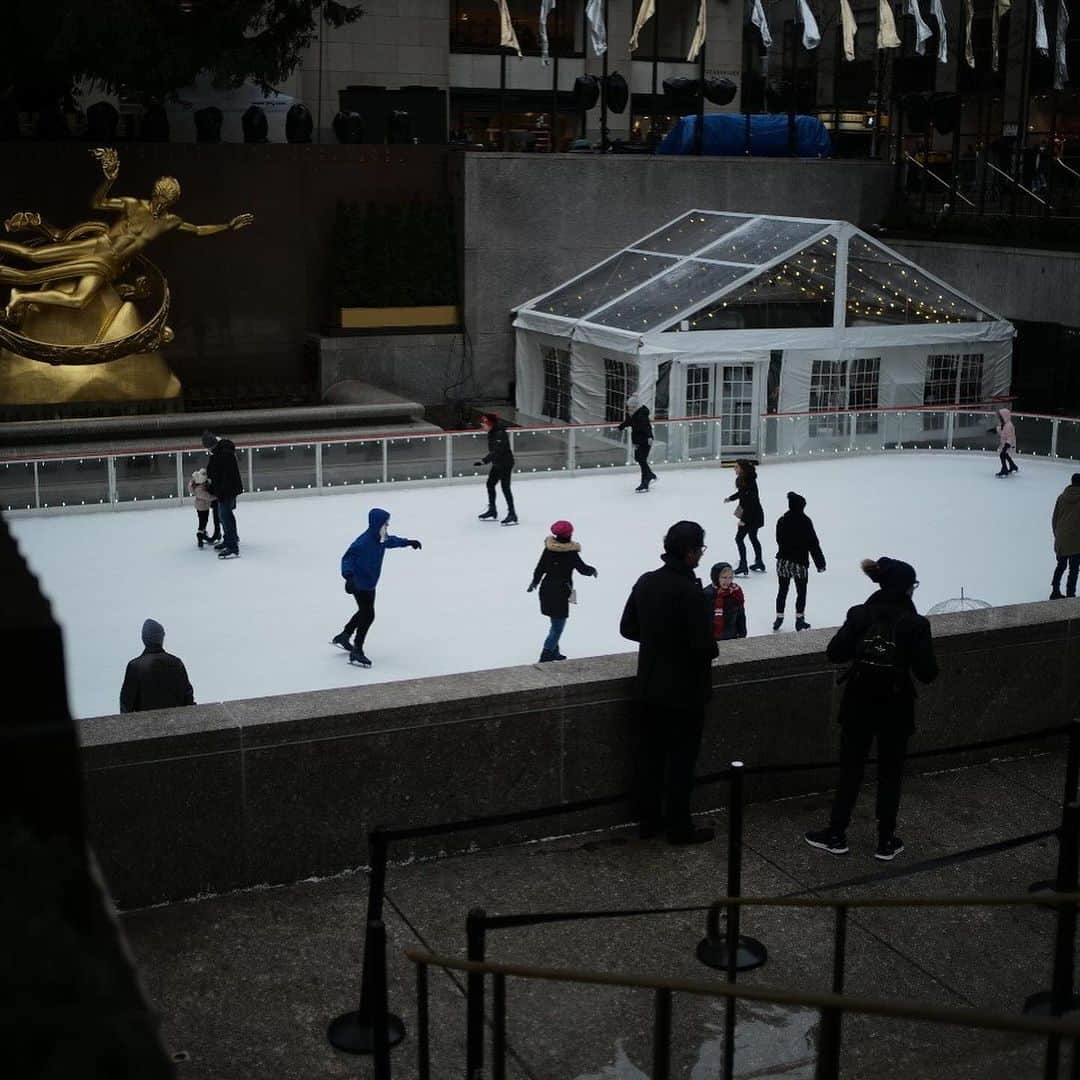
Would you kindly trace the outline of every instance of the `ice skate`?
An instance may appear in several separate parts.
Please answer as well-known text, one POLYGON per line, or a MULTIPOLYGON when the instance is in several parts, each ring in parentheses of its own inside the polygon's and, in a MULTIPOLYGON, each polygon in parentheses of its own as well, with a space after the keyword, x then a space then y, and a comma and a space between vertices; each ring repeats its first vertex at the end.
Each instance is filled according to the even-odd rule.
POLYGON ((796 618, 795 627, 796 631, 803 631, 811 628, 811 626, 802 615, 798 615, 796 618))
POLYGON ((370 668, 372 664, 371 660, 366 656, 362 650, 358 649, 351 649, 349 657, 349 663, 366 668, 370 668))
POLYGON ((231 547, 222 547, 218 554, 218 558, 222 560, 239 557, 239 552, 237 548, 231 547))
POLYGON ((1009 476, 1009 472, 1006 470, 1002 470, 993 475, 997 478, 1005 478, 1009 476))
POLYGON ((486 511, 478 516, 478 520, 487 521, 487 520, 494 521, 498 519, 497 510, 493 507, 489 507, 486 511))
POLYGON ((781 628, 785 618, 781 615, 776 617, 772 625, 773 632, 778 632, 781 628))
POLYGON ((352 646, 349 633, 341 632, 333 637, 330 643, 350 652, 352 651, 352 646))
POLYGON ((208 538, 202 530, 196 532, 196 537, 198 548, 201 550, 208 541, 208 538))
POLYGON ((635 493, 647 493, 649 490, 649 485, 644 483, 635 488, 635 493))
POLYGON ((518 519, 515 512, 510 511, 504 519, 502 520, 501 525, 505 526, 518 525, 518 519))
POLYGON ((745 561, 741 561, 737 567, 733 571, 733 576, 748 576, 749 572, 749 569, 745 561))
POLYGON ((766 573, 766 567, 764 563, 759 560, 750 566, 749 568, 751 572, 760 573, 766 573))

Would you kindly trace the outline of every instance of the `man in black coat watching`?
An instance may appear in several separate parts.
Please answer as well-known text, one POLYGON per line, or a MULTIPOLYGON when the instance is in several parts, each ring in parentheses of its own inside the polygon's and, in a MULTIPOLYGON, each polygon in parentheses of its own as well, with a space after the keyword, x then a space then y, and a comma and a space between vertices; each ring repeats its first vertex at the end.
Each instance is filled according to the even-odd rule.
POLYGON ((120 712, 125 713, 190 705, 194 704, 193 691, 184 664, 179 658, 164 651, 163 646, 165 631, 161 624, 152 619, 146 619, 141 632, 144 649, 142 654, 128 663, 120 695, 120 712))
POLYGON ((635 489, 637 493, 647 493, 650 483, 658 478, 649 465, 649 458, 653 436, 653 431, 648 407, 640 403, 640 399, 635 394, 627 398, 627 409, 626 418, 618 426, 619 431, 630 428, 635 460, 639 465, 641 477, 639 486, 635 489))
POLYGON ((210 451, 207 469, 207 487, 217 503, 223 527, 223 540, 216 545, 219 560, 239 556, 235 511, 237 498, 244 490, 237 461, 235 445, 228 439, 221 439, 207 430, 202 437, 203 445, 210 451))
POLYGON ((693 827, 690 811, 690 801, 704 723, 705 704, 711 696, 711 662, 718 653, 700 583, 694 573, 706 548, 703 529, 695 522, 681 521, 670 527, 664 539, 663 567, 640 576, 631 593, 619 624, 621 636, 639 643, 636 695, 638 710, 638 789, 640 832, 646 838, 665 830, 670 844, 693 844, 712 840, 714 829, 693 827))

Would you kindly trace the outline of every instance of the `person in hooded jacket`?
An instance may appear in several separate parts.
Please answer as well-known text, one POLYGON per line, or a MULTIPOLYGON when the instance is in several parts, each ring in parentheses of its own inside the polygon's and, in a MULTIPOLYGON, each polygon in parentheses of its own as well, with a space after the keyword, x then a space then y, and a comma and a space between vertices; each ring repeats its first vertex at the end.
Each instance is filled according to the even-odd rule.
POLYGON ((653 437, 653 431, 650 419, 650 411, 636 395, 630 395, 627 400, 627 412, 624 421, 619 424, 618 430, 622 431, 629 427, 631 434, 631 441, 634 448, 634 459, 639 465, 641 477, 639 486, 634 490, 638 493, 648 493, 650 483, 658 479, 648 463, 653 437))
POLYGON ((543 644, 539 663, 567 659, 559 650, 559 641, 569 616, 569 605, 572 595, 572 575, 575 570, 585 576, 596 577, 598 573, 595 568, 583 562, 580 555, 581 545, 573 540, 573 524, 560 519, 551 525, 551 535, 546 538, 543 549, 527 591, 531 592, 538 588, 541 613, 550 619, 550 630, 543 644))
MULTIPOLYGON (((220 512, 217 499, 211 495, 210 500, 210 507, 213 523, 213 532, 206 537, 206 541, 220 551, 218 546, 221 542, 221 527, 220 512)), ((207 450, 207 465, 203 468, 208 469, 214 446, 217 441, 217 436, 205 429, 201 437, 202 446, 207 450)))
POLYGON ((390 515, 385 509, 374 508, 369 511, 367 529, 353 541, 341 559, 341 574, 345 581, 345 591, 354 597, 357 609, 340 634, 333 637, 331 643, 349 651, 349 662, 364 667, 372 667, 371 662, 364 652, 366 636, 375 618, 375 596, 386 549, 408 547, 419 551, 422 547, 421 541, 392 535, 388 531, 390 515))
POLYGON ((500 484, 507 506, 507 514, 500 524, 509 526, 518 524, 511 487, 511 476, 515 461, 510 444, 507 426, 495 413, 483 413, 480 420, 480 426, 487 433, 488 453, 479 461, 474 463, 475 467, 490 465, 487 481, 488 509, 479 516, 479 520, 497 520, 496 497, 496 486, 500 484))
POLYGON ((731 564, 727 562, 718 562, 711 567, 710 574, 711 584, 703 590, 711 622, 713 637, 716 641, 743 638, 747 637, 747 628, 744 595, 739 585, 734 582, 731 564))
POLYGON ((219 560, 239 556, 239 550, 235 511, 237 498, 244 490, 236 455, 236 449, 232 440, 220 438, 207 431, 202 438, 210 453, 207 469, 207 488, 216 501, 220 515, 224 538, 215 546, 219 551, 219 560))
POLYGON ((1057 563, 1052 582, 1051 599, 1063 598, 1060 589, 1062 577, 1068 567, 1065 596, 1072 598, 1076 596, 1078 574, 1080 574, 1080 473, 1073 473, 1070 483, 1057 498, 1052 515, 1052 526, 1057 563))
POLYGON ((796 632, 811 628, 805 617, 809 567, 811 557, 818 572, 825 572, 826 564, 812 520, 805 514, 806 500, 799 493, 787 492, 789 510, 778 519, 776 528, 778 589, 776 604, 776 617, 773 624, 773 632, 779 631, 783 623, 787 597, 792 579, 796 587, 796 632))
POLYGON ((862 570, 879 588, 864 603, 849 609, 844 624, 828 644, 826 654, 830 662, 852 664, 842 679, 845 687, 838 718, 841 725, 840 773, 827 829, 805 833, 807 844, 840 856, 849 850, 845 834, 858 796, 871 743, 877 741, 878 777, 876 804, 878 839, 874 857, 889 862, 905 848, 896 831, 904 761, 909 738, 914 731, 915 692, 912 675, 922 683, 930 683, 939 675, 929 621, 917 613, 912 598, 918 583, 914 567, 902 561, 883 557, 862 562, 862 570))
POLYGON ((120 713, 128 713, 149 710, 194 705, 193 691, 185 666, 179 658, 164 651, 163 644, 165 633, 164 626, 152 619, 145 619, 140 635, 144 646, 144 653, 128 662, 120 695, 120 713))
POLYGON ((1018 470, 1008 451, 1016 449, 1016 435, 1011 412, 1008 408, 998 408, 997 413, 999 421, 995 428, 989 429, 989 433, 997 433, 999 441, 999 456, 1001 464, 1001 470, 995 475, 1000 478, 1006 477, 1018 470))
POLYGON ((740 458, 735 465, 736 479, 736 490, 725 502, 739 501, 736 513, 739 523, 735 538, 740 560, 734 571, 734 576, 746 576, 750 571, 765 572, 761 545, 758 539, 758 532, 764 525, 764 515, 758 490, 755 462, 740 458), (745 541, 748 535, 755 553, 755 562, 748 568, 745 541))

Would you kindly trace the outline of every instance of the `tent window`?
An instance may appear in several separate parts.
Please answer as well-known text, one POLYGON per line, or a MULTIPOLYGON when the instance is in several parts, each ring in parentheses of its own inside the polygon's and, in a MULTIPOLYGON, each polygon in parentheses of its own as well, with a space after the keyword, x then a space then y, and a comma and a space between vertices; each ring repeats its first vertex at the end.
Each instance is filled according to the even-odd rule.
POLYGON ((570 423, 570 394, 571 382, 570 355, 568 351, 548 346, 540 346, 543 360, 544 380, 543 415, 570 423))
POLYGON ((636 388, 636 378, 629 362, 604 358, 605 384, 605 422, 621 422, 625 417, 627 410, 627 399, 636 388))
MULTIPOLYGON (((950 405, 979 404, 983 399, 982 390, 984 355, 980 354, 935 354, 928 356, 924 384, 924 405, 950 405)), ((943 413, 924 414, 924 431, 944 427, 943 413)), ((985 419, 975 414, 961 414, 957 418, 958 425, 962 427, 978 426, 985 419)))
POLYGON ((654 416, 658 420, 669 418, 670 386, 670 380, 672 361, 668 360, 661 363, 658 368, 657 375, 654 416))
POLYGON ((722 370, 721 419, 722 438, 725 444, 732 446, 747 446, 751 445, 754 365, 725 365, 722 370))
MULTIPOLYGON (((880 358, 856 358, 851 361, 848 380, 848 408, 853 409, 877 409, 879 400, 880 358)), ((856 415, 856 434, 874 434, 878 432, 878 415, 873 412, 863 412, 856 415)))
POLYGON ((809 423, 809 436, 839 436, 845 428, 845 417, 839 413, 844 409, 847 397, 846 388, 846 361, 835 361, 815 360, 812 364, 809 406, 811 413, 819 412, 832 414, 823 416, 811 416, 809 423))
POLYGON ((711 365, 688 365, 686 379, 686 417, 701 417, 708 416, 711 412, 711 382, 712 370, 711 365))

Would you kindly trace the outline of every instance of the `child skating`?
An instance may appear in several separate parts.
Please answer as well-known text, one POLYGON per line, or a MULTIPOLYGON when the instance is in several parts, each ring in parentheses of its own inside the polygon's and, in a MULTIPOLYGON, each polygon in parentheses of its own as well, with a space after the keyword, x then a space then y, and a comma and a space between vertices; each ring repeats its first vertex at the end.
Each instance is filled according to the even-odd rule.
POLYGON ((567 659, 559 650, 559 641, 569 616, 569 605, 573 597, 572 576, 575 570, 585 576, 596 577, 598 572, 595 568, 583 562, 580 555, 581 545, 573 540, 573 524, 562 519, 551 525, 551 536, 546 538, 543 549, 527 591, 532 592, 539 586, 540 612, 550 619, 550 630, 543 644, 540 662, 557 661, 567 659))
POLYGON ((207 484, 207 471, 203 468, 198 468, 192 473, 188 486, 189 492, 193 498, 197 517, 197 530, 196 535, 197 545, 201 550, 207 543, 212 546, 213 540, 206 533, 206 528, 211 508, 212 500, 207 484))
POLYGON ((796 632, 809 629, 810 625, 805 618, 809 565, 811 556, 818 573, 825 572, 826 564, 812 520, 804 512, 807 500, 797 493, 787 492, 789 510, 779 518, 776 526, 778 587, 775 619, 773 625, 773 632, 781 630, 790 585, 794 580, 796 589, 796 632))

